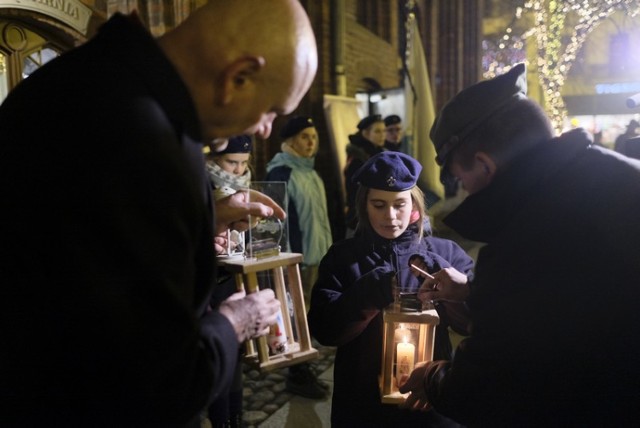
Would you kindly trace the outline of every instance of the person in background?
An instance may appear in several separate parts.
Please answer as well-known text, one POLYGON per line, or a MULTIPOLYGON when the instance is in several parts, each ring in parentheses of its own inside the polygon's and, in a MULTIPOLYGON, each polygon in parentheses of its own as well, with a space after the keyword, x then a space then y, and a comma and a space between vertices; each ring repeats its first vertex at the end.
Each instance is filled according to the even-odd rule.
POLYGON ((0 225, 0 343, 1 427, 63 426, 68 427, 199 427, 202 410, 230 388, 241 342, 267 334, 281 307, 272 290, 234 295, 212 311, 209 297, 216 280, 213 235, 247 222, 248 215, 285 217, 283 211, 267 196, 242 191, 215 202, 215 215, 203 158, 203 144, 224 145, 229 135, 252 134, 268 138, 275 115, 293 113, 309 88, 317 71, 317 50, 311 24, 301 4, 295 0, 208 1, 159 39, 154 39, 135 15, 114 14, 91 40, 47 63, 19 84, 0 105, 0 196, 3 202, 0 225), (26 117, 38 117, 37 127, 26 117))
POLYGON ((205 165, 214 193, 214 199, 220 199, 241 190, 249 188, 251 180, 250 159, 253 146, 252 137, 247 135, 242 135, 229 138, 226 148, 215 152, 215 148, 205 147, 205 165))
POLYGON ((409 143, 406 137, 405 137, 401 118, 397 115, 390 115, 384 118, 385 128, 385 140, 384 147, 388 150, 402 152, 411 156, 409 143))
POLYGON ((627 140, 625 146, 625 155, 630 158, 640 159, 640 136, 636 136, 627 140))
MULTIPOLYGON (((227 146, 216 153, 216 147, 205 146, 204 150, 206 158, 205 164, 209 178, 211 182, 213 195, 215 200, 220 200, 241 190, 250 188, 251 177, 250 160, 253 145, 252 136, 242 135, 229 138, 227 146)), ((214 237, 217 247, 216 254, 231 254, 235 252, 242 253, 244 249, 244 234, 236 230, 230 229, 221 236, 214 237)))
MULTIPOLYGON (((409 292, 418 292, 424 280, 414 273, 409 262, 419 261, 421 269, 433 274, 446 269, 456 272, 462 283, 472 273, 473 261, 455 242, 430 236, 424 228, 427 217, 423 194, 416 183, 422 167, 415 159, 402 153, 385 151, 371 157, 354 175, 352 180, 359 185, 357 197, 358 229, 353 237, 334 244, 320 264, 318 279, 314 285, 308 317, 310 332, 321 344, 337 347, 334 369, 334 386, 331 421, 333 427, 386 427, 459 426, 435 412, 427 416, 399 409, 397 405, 382 404, 379 383, 381 367, 383 328, 383 310, 394 302, 393 281, 409 292)), ((445 334, 436 334, 435 347, 436 355, 451 347, 446 331, 448 327, 444 324, 437 329, 444 329, 445 334)), ((449 319, 446 313, 450 308, 457 311, 462 303, 445 303, 437 309, 443 321, 449 319)), ((466 330, 466 322, 459 327, 466 330)))
POLYGON ((344 171, 347 203, 346 212, 346 237, 352 236, 356 228, 357 222, 355 207, 355 197, 357 189, 357 184, 353 183, 351 179, 357 170, 373 155, 379 153, 384 150, 385 134, 385 125, 381 115, 375 114, 363 118, 357 125, 358 130, 355 134, 349 135, 349 142, 346 148, 347 157, 344 171))
MULTIPOLYGON (((327 208, 326 192, 323 181, 314 169, 315 156, 319 148, 317 131, 312 118, 304 116, 294 116, 283 127, 280 135, 282 139, 281 149, 267 165, 265 181, 282 181, 287 182, 289 246, 292 252, 302 253, 304 258, 301 267, 301 277, 306 307, 309 307, 311 289, 317 277, 319 263, 332 244, 332 237, 327 208)), ((302 396, 315 399, 325 398, 328 386, 318 380, 308 363, 290 366, 286 386, 289 391, 302 396)))
POLYGON ((627 153, 627 141, 635 137, 638 137, 638 130, 640 127, 640 123, 633 118, 628 124, 625 132, 618 136, 615 141, 614 146, 614 150, 619 153, 626 155, 627 153))
MULTIPOLYGON (((208 146, 204 148, 206 169, 212 188, 213 195, 215 200, 220 200, 239 191, 249 188, 251 180, 250 158, 253 146, 252 136, 241 135, 229 138, 226 147, 217 152, 208 146)), ((243 426, 243 389, 242 350, 241 346, 233 380, 228 394, 223 394, 208 407, 207 418, 213 428, 238 428, 243 426)), ((236 291, 235 278, 222 268, 218 268, 217 286, 213 290, 211 301, 212 308, 216 308, 236 291)), ((223 251, 216 251, 218 255, 230 255, 237 251, 240 255, 244 250, 244 234, 234 230, 230 230, 216 239, 223 251)))
POLYGON ((323 181, 314 168, 315 156, 319 148, 317 131, 312 118, 304 116, 294 116, 286 123, 281 132, 281 152, 277 154, 267 163, 265 181, 283 181, 287 183, 288 207, 289 246, 292 252, 303 253, 302 273, 305 301, 308 305, 313 284, 317 276, 318 264, 333 242, 327 210, 326 192, 323 181))
POLYGON ((466 238, 487 244, 480 249, 474 278, 468 285, 442 275, 435 289, 426 293, 424 298, 466 300, 470 308, 471 335, 458 346, 453 361, 431 361, 414 370, 401 392, 412 392, 406 404, 415 409, 430 407, 468 426, 507 427, 571 427, 636 426, 640 418, 637 400, 640 390, 640 318, 640 290, 636 281, 640 276, 640 222, 640 163, 592 144, 587 132, 579 128, 556 136, 550 120, 540 106, 526 96, 526 66, 518 63, 503 75, 469 86, 450 100, 439 113, 430 132, 443 173, 456 177, 470 194, 443 222, 466 238))

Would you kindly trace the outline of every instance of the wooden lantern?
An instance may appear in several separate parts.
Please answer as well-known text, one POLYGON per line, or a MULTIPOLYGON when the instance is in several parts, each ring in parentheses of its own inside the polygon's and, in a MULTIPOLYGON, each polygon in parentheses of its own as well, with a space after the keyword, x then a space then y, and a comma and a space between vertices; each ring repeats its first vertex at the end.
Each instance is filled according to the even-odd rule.
POLYGON ((273 289, 281 305, 281 315, 279 325, 272 327, 272 334, 252 340, 246 341, 246 361, 255 365, 264 370, 271 370, 292 365, 318 357, 318 351, 312 347, 306 316, 306 311, 300 275, 299 266, 303 259, 302 254, 282 252, 271 257, 257 258, 219 258, 218 263, 228 271, 234 274, 237 288, 248 293, 256 292, 261 288, 269 287, 273 289), (275 340, 278 346, 273 346, 275 340))
POLYGON ((382 372, 380 378, 381 399, 383 403, 398 404, 405 402, 407 394, 401 394, 397 388, 403 376, 408 376, 418 362, 432 360, 436 326, 439 324, 439 317, 435 309, 411 311, 404 311, 396 304, 384 310, 383 317, 384 322, 382 360, 382 372))

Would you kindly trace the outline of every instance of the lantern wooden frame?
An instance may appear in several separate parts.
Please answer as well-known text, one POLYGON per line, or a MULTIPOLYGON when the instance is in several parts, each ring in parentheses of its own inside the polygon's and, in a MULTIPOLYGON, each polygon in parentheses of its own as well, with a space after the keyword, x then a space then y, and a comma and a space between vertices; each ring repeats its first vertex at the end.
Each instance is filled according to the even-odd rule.
POLYGON ((396 332, 403 328, 411 333, 410 342, 415 347, 412 364, 406 370, 411 371, 417 362, 433 360, 433 352, 435 340, 435 329, 439 322, 439 317, 435 309, 429 309, 418 312, 404 312, 395 305, 383 311, 383 320, 384 324, 383 333, 382 366, 382 372, 380 376, 380 383, 381 399, 383 403, 392 404, 399 404, 404 402, 408 394, 401 394, 398 389, 396 378, 398 367, 397 355, 402 338, 396 337, 396 332))
POLYGON ((288 346, 288 350, 281 354, 270 355, 268 343, 265 336, 245 342, 246 350, 245 361, 257 365, 260 369, 268 371, 292 365, 317 358, 319 354, 312 346, 307 322, 305 305, 299 267, 303 259, 302 253, 282 253, 275 256, 257 259, 233 258, 218 258, 218 264, 234 274, 237 289, 250 293, 259 291, 258 272, 269 271, 274 281, 274 292, 281 305, 288 346), (294 327, 297 334, 298 341, 294 340, 294 327), (293 320, 287 315, 293 310, 293 320), (287 299, 287 285, 291 299, 287 299))

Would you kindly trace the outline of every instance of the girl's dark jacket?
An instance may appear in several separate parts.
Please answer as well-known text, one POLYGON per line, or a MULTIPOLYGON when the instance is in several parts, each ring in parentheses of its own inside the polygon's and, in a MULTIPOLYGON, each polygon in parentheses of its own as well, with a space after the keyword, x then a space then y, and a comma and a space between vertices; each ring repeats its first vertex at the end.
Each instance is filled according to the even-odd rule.
MULTIPOLYGON (((332 407, 332 426, 407 426, 401 422, 405 416, 395 407, 382 405, 378 382, 381 366, 383 324, 381 311, 393 302, 391 280, 395 273, 399 275, 398 284, 417 291, 422 281, 411 273, 408 263, 410 257, 417 254, 424 259, 430 273, 451 266, 470 276, 473 266, 473 260, 454 242, 429 236, 418 240, 414 228, 410 227, 404 234, 394 240, 388 240, 362 233, 333 245, 319 266, 319 277, 313 289, 308 319, 311 333, 322 345, 337 346, 334 374, 334 387, 332 407)), ((450 349, 446 332, 448 307, 442 305, 437 309, 442 318, 441 330, 446 334, 437 336, 436 348, 450 349)), ((425 415, 413 414, 420 422, 424 425, 425 415)))
POLYGON ((574 131, 540 145, 513 162, 511 166, 496 176, 490 186, 469 197, 445 219, 446 223, 467 238, 488 243, 480 250, 469 304, 473 326, 471 334, 457 349, 453 363, 443 362, 432 364, 426 380, 429 401, 441 412, 469 426, 581 426, 638 426, 640 422, 640 251, 640 163, 600 147, 592 146, 583 132, 574 131))

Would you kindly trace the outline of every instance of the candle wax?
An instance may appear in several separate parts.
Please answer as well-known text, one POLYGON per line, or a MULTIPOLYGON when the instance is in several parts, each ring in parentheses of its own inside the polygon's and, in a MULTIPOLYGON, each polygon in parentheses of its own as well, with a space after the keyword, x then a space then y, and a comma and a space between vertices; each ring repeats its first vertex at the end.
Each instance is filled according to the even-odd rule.
POLYGON ((399 380, 404 375, 408 376, 414 368, 415 356, 415 346, 410 343, 398 343, 397 348, 397 357, 396 364, 397 362, 396 376, 399 380))

